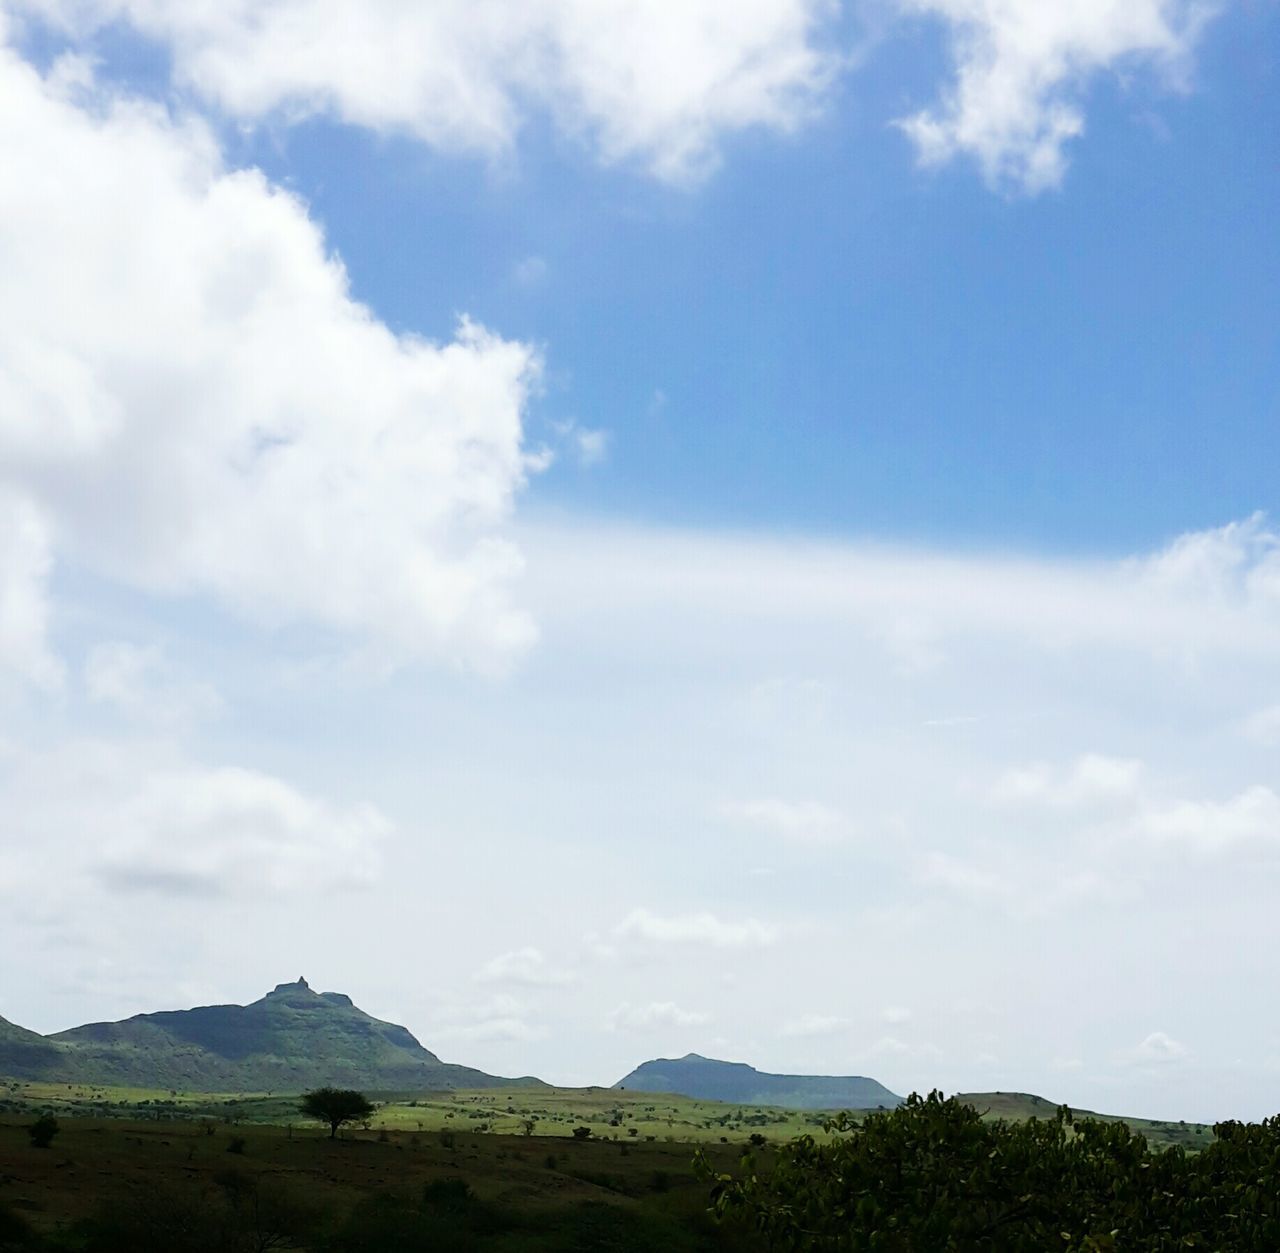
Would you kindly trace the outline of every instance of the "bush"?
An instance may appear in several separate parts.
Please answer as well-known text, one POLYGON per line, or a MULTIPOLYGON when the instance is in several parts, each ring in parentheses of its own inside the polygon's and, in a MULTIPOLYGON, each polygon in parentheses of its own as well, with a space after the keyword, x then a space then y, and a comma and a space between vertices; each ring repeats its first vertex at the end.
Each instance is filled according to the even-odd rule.
POLYGON ((45 1112, 26 1128, 32 1145, 37 1148, 46 1149, 50 1147, 53 1139, 59 1131, 59 1124, 52 1114, 45 1112))
MULTIPOLYGON (((713 1203, 720 1216, 743 1219, 779 1250, 902 1253, 936 1249, 962 1253, 1017 1253, 1032 1249, 1058 1249, 1068 1253, 1113 1249, 1142 1253, 1178 1249, 1229 1249, 1237 1253, 1267 1253, 1280 1247, 1280 1117, 1253 1126, 1226 1122, 1215 1127, 1215 1144, 1192 1156, 1179 1146, 1158 1152, 1124 1124, 1074 1119, 1064 1107, 1053 1120, 986 1124, 975 1109, 934 1092, 927 1099, 914 1095, 897 1110, 873 1113, 858 1127, 845 1114, 825 1125, 836 1137, 822 1145, 803 1135, 782 1147, 770 1174, 746 1167, 741 1177, 714 1175, 713 1203)), ((704 1155, 699 1157, 700 1168, 710 1176, 704 1155)))

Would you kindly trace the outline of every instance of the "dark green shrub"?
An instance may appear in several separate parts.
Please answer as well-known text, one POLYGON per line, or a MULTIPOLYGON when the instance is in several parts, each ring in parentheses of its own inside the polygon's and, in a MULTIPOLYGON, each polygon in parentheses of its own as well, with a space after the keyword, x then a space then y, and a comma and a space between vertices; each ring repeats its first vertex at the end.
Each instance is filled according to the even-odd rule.
POLYGON ((1111 1249, 1141 1253, 1193 1249, 1264 1253, 1280 1249, 1280 1118, 1253 1125, 1219 1123, 1214 1144, 1197 1155, 1178 1147, 1157 1151, 1124 1124, 1074 1119, 1064 1107, 1053 1120, 984 1123, 975 1109, 935 1092, 927 1098, 913 1096, 898 1110, 873 1113, 858 1127, 844 1114, 826 1125, 836 1138, 823 1144, 803 1135, 782 1147, 771 1170, 764 1174, 747 1158, 741 1176, 716 1175, 712 1197, 718 1214, 746 1221, 779 1250, 903 1253, 934 1250, 968 1253, 1020 1253, 1024 1250, 1057 1249, 1072 1253, 1111 1249))
POLYGON ((44 1149, 49 1148, 59 1129, 59 1124, 50 1112, 45 1112, 26 1128, 32 1145, 37 1148, 44 1149))

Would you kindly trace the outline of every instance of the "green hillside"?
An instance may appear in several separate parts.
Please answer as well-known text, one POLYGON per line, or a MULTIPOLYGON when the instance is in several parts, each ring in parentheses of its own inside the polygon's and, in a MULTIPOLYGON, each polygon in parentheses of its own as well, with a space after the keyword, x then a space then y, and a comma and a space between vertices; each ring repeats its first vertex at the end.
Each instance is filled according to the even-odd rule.
MULTIPOLYGON (((1156 1145, 1179 1145, 1194 1149, 1206 1147, 1213 1139, 1212 1129, 1208 1124, 1169 1120, 1154 1120, 1099 1113, 1072 1107, 1074 1117, 1105 1122, 1123 1122, 1156 1145)), ((959 1093, 956 1098, 974 1108, 987 1120, 1022 1121, 1033 1118, 1051 1121, 1055 1116, 1059 1105, 1038 1095, 1012 1092, 959 1093)))
MULTIPOLYGON (((15 1079, 213 1092, 240 1091, 299 1091, 326 1084, 381 1090, 416 1090, 490 1087, 515 1083, 470 1068, 444 1063, 401 1026, 378 1020, 362 1012, 342 993, 316 993, 303 979, 282 985, 248 1006, 224 1005, 138 1015, 120 1022, 90 1024, 45 1037, 5 1023, 0 1028, 0 1075, 15 1079)), ((526 1086, 539 1081, 523 1078, 517 1082, 526 1086)))
POLYGON ((58 1047, 36 1033, 27 1030, 0 1018, 0 1075, 23 1078, 35 1077, 57 1061, 59 1054, 58 1047))
POLYGON ((657 1059, 645 1062, 613 1086, 621 1090, 676 1094, 701 1099, 749 1105, 778 1106, 795 1109, 857 1109, 892 1108, 903 1100, 875 1080, 860 1076, 781 1075, 761 1072, 747 1064, 722 1061, 691 1053, 679 1059, 657 1059))

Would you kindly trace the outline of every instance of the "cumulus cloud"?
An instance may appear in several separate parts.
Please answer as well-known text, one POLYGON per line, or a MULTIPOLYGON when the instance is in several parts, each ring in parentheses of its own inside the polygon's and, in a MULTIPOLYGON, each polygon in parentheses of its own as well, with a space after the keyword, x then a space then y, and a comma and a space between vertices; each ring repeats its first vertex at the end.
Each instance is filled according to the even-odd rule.
POLYGON ((1187 64, 1210 6, 1195 0, 1074 0, 1070 3, 1044 3, 1040 0, 897 0, 904 13, 941 19, 948 26, 955 76, 938 105, 902 119, 899 124, 915 144, 922 163, 935 166, 963 154, 976 160, 989 183, 1037 192, 1057 184, 1064 175, 1067 143, 1085 132, 1083 98, 1091 81, 1105 71, 1117 73, 1136 67, 1151 67, 1175 84, 1187 64))
POLYGON ((0 803, 5 811, 8 842, 22 868, 16 879, 32 886, 54 873, 70 881, 97 882, 120 892, 161 892, 170 896, 251 898, 267 893, 369 886, 378 878, 382 844, 391 831, 390 822, 373 805, 341 805, 304 792, 272 774, 236 767, 209 767, 189 761, 169 750, 77 740, 49 753, 21 753, 9 762, 8 780, 0 781, 0 803))
POLYGON ((537 986, 557 986, 573 982, 575 977, 571 972, 553 967, 539 949, 529 946, 498 955, 485 964, 478 973, 476 977, 479 982, 537 986))
POLYGON ((45 77, 0 47, 0 271, 0 541, 15 553, 3 576, 0 647, 47 683, 54 672, 42 636, 48 567, 56 557, 154 593, 206 594, 260 622, 309 622, 371 643, 393 660, 422 655, 499 669, 532 638, 530 619, 510 604, 508 585, 520 568, 519 554, 501 533, 529 467, 522 445, 522 412, 539 370, 535 352, 464 320, 446 345, 392 333, 350 295, 346 274, 301 202, 252 170, 227 170, 211 132, 200 122, 79 84, 72 93, 56 69, 45 77))
POLYGON ((642 908, 636 908, 614 928, 614 935, 620 939, 636 939, 659 944, 694 944, 726 949, 770 946, 777 941, 777 929, 752 919, 736 922, 723 920, 709 911, 671 917, 659 915, 642 908))
POLYGON ((613 1031, 647 1032, 670 1027, 685 1027, 705 1024, 710 1021, 710 1015, 704 1012, 683 1009, 670 1001, 636 1005, 624 1002, 607 1017, 607 1028, 613 1031))
POLYGON ((554 118, 567 134, 584 138, 606 162, 638 161, 666 180, 693 178, 714 164, 721 137, 754 126, 787 132, 813 114, 835 69, 834 59, 819 48, 819 32, 838 7, 833 0, 756 0, 744 5, 702 0, 673 4, 619 0, 434 0, 431 4, 405 5, 392 0, 239 0, 213 5, 139 0, 21 0, 20 6, 82 34, 121 18, 170 47, 178 80, 238 118, 253 119, 278 112, 292 119, 322 113, 377 130, 406 132, 437 148, 496 156, 510 151, 530 106, 554 118))
POLYGON ((719 808, 720 815, 728 820, 752 827, 785 840, 801 843, 827 843, 839 839, 843 835, 844 823, 842 815, 830 807, 814 801, 787 801, 776 798, 763 798, 747 801, 726 803, 719 808))
POLYGON ((1138 795, 1143 769, 1141 761, 1090 753, 1081 756, 1065 770, 1041 763, 1013 769, 1002 774, 993 785, 990 795, 993 802, 1002 805, 1044 805, 1065 809, 1078 809, 1130 802, 1138 795))

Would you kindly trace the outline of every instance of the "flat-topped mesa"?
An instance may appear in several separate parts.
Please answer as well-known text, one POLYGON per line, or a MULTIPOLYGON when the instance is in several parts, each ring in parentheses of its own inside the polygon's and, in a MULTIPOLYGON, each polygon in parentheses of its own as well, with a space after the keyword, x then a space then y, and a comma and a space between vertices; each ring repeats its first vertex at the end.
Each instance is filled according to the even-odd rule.
POLYGON ((744 1062, 728 1062, 691 1053, 677 1059, 656 1059, 642 1064, 613 1086, 634 1091, 674 1093, 695 1098, 754 1105, 772 1105, 802 1109, 860 1109, 891 1108, 901 1103, 901 1098, 875 1080, 864 1076, 782 1075, 759 1071, 744 1062))

